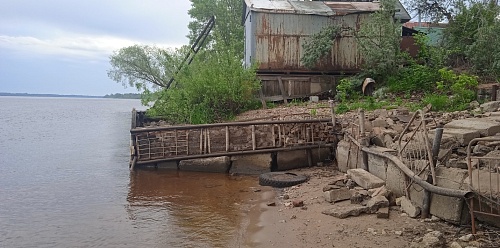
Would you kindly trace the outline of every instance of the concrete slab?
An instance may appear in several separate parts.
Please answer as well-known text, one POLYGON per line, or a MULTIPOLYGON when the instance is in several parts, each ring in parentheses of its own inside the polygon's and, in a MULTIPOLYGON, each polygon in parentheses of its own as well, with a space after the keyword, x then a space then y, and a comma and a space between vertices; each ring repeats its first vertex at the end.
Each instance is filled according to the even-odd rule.
POLYGON ((280 171, 292 170, 293 169, 308 167, 309 166, 308 153, 306 150, 294 150, 292 151, 282 151, 277 153, 277 170, 280 171))
MULTIPOLYGON (((386 180, 387 176, 387 159, 378 156, 370 153, 368 153, 368 171, 372 174, 378 177, 383 180, 386 180)), ((391 154, 396 156, 397 155, 397 151, 395 150, 383 147, 371 146, 370 148, 379 152, 383 152, 391 154)))
MULTIPOLYGON (((431 197, 430 214, 452 223, 459 224, 465 224, 470 218, 467 209, 463 200, 459 198, 457 198, 432 194, 431 197)), ((467 170, 455 168, 438 167, 436 170, 436 186, 445 188, 466 190, 467 186, 464 181, 468 174, 467 170)), ((416 206, 421 208, 423 204, 424 191, 423 188, 416 184, 413 184, 409 189, 410 196, 412 201, 416 206)))
POLYGON ((454 120, 444 126, 445 130, 448 129, 462 129, 475 130, 480 132, 481 136, 485 137, 486 136, 491 136, 496 134, 500 132, 500 123, 495 121, 490 120, 483 118, 469 118, 465 119, 454 120))
POLYGON ((231 162, 229 156, 221 156, 223 157, 205 158, 201 159, 197 159, 183 160, 179 162, 179 170, 189 171, 210 172, 223 173, 227 173, 229 170, 231 162))
POLYGON ((176 161, 171 161, 167 162, 161 162, 156 164, 156 167, 162 169, 169 169, 176 170, 178 169, 178 165, 176 161))
POLYGON ((387 166, 388 164, 387 171, 387 178, 386 187, 393 193, 395 197, 400 197, 404 195, 405 195, 405 175, 393 162, 389 160, 387 166))
MULTIPOLYGON (((479 138, 481 136, 480 131, 471 129, 448 128, 444 128, 443 132, 443 136, 448 136, 443 138, 448 140, 450 136, 455 138, 461 145, 468 145, 471 140, 475 138, 479 138)), ((435 130, 430 130, 429 133, 432 138, 431 140, 432 140, 435 134, 435 130)), ((447 140, 442 139, 442 143, 447 140)))
POLYGON ((350 216, 358 216, 363 213, 366 213, 369 209, 370 208, 365 206, 354 204, 343 205, 339 204, 335 204, 332 209, 325 210, 322 212, 323 214, 335 217, 342 219, 346 218, 350 216))
POLYGON ((385 185, 385 181, 366 171, 362 169, 349 169, 347 172, 348 176, 360 186, 365 189, 371 189, 380 187, 384 185, 385 185))
POLYGON ((250 155, 232 156, 231 159, 232 163, 230 168, 229 173, 243 174, 252 175, 256 175, 272 171, 271 170, 272 158, 271 152, 266 154, 256 154, 250 155))
POLYGON ((327 191, 323 192, 326 201, 332 203, 340 201, 348 200, 350 199, 352 194, 350 190, 348 188, 344 187, 337 187, 337 188, 327 191))
POLYGON ((333 157, 332 154, 332 149, 328 148, 330 147, 325 147, 323 148, 317 148, 311 149, 312 154, 311 152, 313 166, 317 165, 319 161, 320 162, 324 162, 333 157))
POLYGON ((337 164, 339 171, 346 173, 348 169, 349 151, 350 147, 349 149, 350 144, 348 141, 342 140, 337 144, 336 154, 336 158, 337 164))

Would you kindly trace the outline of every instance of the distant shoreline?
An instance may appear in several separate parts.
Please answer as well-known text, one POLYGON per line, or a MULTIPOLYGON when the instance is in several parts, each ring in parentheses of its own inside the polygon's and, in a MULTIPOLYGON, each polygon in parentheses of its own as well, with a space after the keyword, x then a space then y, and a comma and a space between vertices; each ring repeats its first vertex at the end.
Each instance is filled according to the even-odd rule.
POLYGON ((126 99, 140 99, 140 94, 131 93, 127 93, 123 94, 119 93, 102 96, 79 95, 74 95, 52 94, 41 94, 19 93, 10 93, 0 92, 0 96, 10 96, 31 97, 56 97, 77 98, 105 98, 126 99))

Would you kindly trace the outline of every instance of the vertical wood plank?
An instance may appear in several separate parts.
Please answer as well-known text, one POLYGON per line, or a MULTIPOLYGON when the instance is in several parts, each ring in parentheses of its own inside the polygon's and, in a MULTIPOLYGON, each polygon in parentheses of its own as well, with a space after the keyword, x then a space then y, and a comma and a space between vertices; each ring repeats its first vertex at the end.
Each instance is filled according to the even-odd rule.
POLYGON ((281 94, 283 98, 284 103, 286 104, 288 103, 287 98, 287 97, 284 87, 281 75, 279 78, 278 76, 278 82, 281 93, 281 94))

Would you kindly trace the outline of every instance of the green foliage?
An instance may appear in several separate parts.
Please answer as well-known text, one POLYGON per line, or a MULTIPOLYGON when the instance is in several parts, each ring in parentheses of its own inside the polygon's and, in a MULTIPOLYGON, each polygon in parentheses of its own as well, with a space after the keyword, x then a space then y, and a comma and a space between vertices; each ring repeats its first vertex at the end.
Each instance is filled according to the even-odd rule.
POLYGON ((476 96, 475 91, 477 89, 478 83, 477 77, 466 74, 457 74, 452 71, 443 68, 439 70, 441 80, 437 82, 437 90, 442 94, 452 96, 448 98, 448 110, 461 110, 466 109, 471 101, 475 100, 476 96))
POLYGON ((494 25, 488 26, 483 27, 479 29, 475 37, 475 42, 471 45, 467 47, 466 55, 467 55, 469 60, 472 64, 472 69, 479 74, 489 76, 493 78, 497 78, 500 77, 500 42, 498 38, 498 34, 500 33, 500 22, 497 21, 494 25))
POLYGON ((411 65, 400 69, 398 74, 393 75, 389 77, 387 81, 387 85, 390 91, 395 92, 415 92, 413 91, 422 92, 429 92, 433 90, 435 86, 435 82, 439 79, 439 74, 437 70, 425 65, 415 64, 411 65))
POLYGON ((431 104, 432 106, 432 110, 435 111, 443 111, 447 110, 449 106, 448 105, 449 97, 446 95, 428 94, 430 95, 427 95, 422 99, 423 105, 431 104))
POLYGON ((245 69, 242 67, 241 63, 234 51, 229 50, 220 53, 212 52, 205 54, 196 59, 190 67, 182 71, 176 80, 178 83, 177 87, 161 91, 161 95, 154 105, 149 111, 149 115, 162 116, 172 123, 189 123, 193 124, 210 123, 230 119, 235 115, 249 108, 253 108, 258 105, 254 94, 260 85, 255 75, 255 68, 245 69))
POLYGON ((359 95, 359 90, 362 83, 362 79, 355 77, 348 77, 350 78, 345 78, 341 79, 339 84, 336 87, 336 98, 342 102, 346 102, 349 99, 355 99, 360 96, 359 95))
POLYGON ((356 35, 357 41, 364 58, 363 69, 363 73, 368 77, 374 78, 378 82, 384 81, 387 77, 396 73, 403 56, 400 50, 401 30, 401 26, 399 22, 394 20, 394 12, 395 0, 381 0, 381 9, 370 15, 369 21, 363 22, 359 31, 356 35))
POLYGON ((300 61, 308 68, 313 68, 316 64, 316 63, 330 52, 337 36, 340 35, 341 30, 339 26, 325 26, 320 32, 315 34, 311 36, 310 40, 306 41, 303 45, 304 54, 300 61))
POLYGON ((204 25, 212 16, 216 17, 215 26, 206 42, 208 44, 208 48, 216 50, 229 49, 235 51, 237 57, 242 59, 244 54, 244 27, 241 25, 243 8, 243 1, 239 0, 190 0, 192 6, 188 13, 192 19, 188 26, 190 32, 188 36, 192 45, 203 29, 204 25))
POLYGON ((107 72, 109 78, 117 82, 121 82, 125 86, 135 87, 140 91, 148 91, 166 87, 168 82, 173 75, 176 69, 184 55, 184 49, 170 50, 162 49, 154 46, 140 45, 135 45, 123 48, 114 53, 110 57, 110 63, 112 68, 107 72))

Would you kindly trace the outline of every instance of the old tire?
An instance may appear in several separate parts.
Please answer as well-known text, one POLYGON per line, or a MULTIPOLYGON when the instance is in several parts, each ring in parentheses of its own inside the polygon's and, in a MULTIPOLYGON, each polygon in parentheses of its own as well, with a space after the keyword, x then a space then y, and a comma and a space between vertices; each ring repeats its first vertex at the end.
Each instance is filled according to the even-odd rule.
POLYGON ((279 172, 268 172, 270 173, 265 173, 260 175, 259 178, 259 184, 262 186, 270 186, 280 188, 293 186, 304 182, 307 181, 308 177, 304 175, 298 175, 293 173, 279 172))

